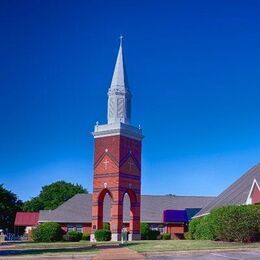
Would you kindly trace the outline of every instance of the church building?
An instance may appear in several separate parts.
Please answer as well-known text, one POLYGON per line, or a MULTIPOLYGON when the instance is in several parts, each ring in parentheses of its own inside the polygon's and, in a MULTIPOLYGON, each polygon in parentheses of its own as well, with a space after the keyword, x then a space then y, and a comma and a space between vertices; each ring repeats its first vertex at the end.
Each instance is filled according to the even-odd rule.
POLYGON ((256 165, 217 197, 197 196, 141 195, 141 158, 143 133, 141 128, 131 125, 131 101, 132 97, 127 80, 123 53, 122 40, 121 36, 120 44, 115 66, 111 84, 108 91, 107 123, 102 125, 97 122, 94 128, 94 153, 93 194, 78 194, 73 197, 54 210, 44 210, 40 211, 35 221, 35 216, 26 212, 16 214, 16 226, 26 225, 30 227, 46 222, 56 222, 60 224, 64 232, 74 230, 85 233, 91 234, 91 240, 94 241, 94 234, 97 229, 101 229, 104 223, 110 223, 110 227, 113 241, 120 241, 122 228, 127 228, 129 233, 129 240, 140 240, 140 222, 149 223, 151 228, 163 232, 171 233, 171 238, 181 238, 187 229, 187 225, 193 216, 199 217, 209 214, 212 209, 226 205, 260 204, 260 164, 256 165))

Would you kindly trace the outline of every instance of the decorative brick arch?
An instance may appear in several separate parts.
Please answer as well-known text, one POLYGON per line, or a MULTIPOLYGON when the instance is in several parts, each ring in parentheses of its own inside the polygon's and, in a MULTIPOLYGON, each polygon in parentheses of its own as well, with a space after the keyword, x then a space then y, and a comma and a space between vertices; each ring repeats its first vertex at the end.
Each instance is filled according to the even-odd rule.
POLYGON ((112 201, 113 201, 113 197, 112 192, 107 188, 105 188, 101 191, 100 192, 98 196, 98 201, 99 203, 103 203, 104 199, 107 193, 109 195, 112 201))
POLYGON ((122 202, 123 204, 126 193, 129 197, 130 203, 130 215, 129 232, 130 236, 134 237, 135 235, 140 233, 140 200, 136 194, 132 189, 128 189, 123 193, 122 202))
POLYGON ((110 190, 106 188, 105 188, 99 192, 96 197, 95 207, 97 211, 96 217, 94 217, 95 223, 93 227, 93 229, 102 229, 103 227, 103 206, 105 197, 108 193, 109 197, 110 195, 111 203, 113 203, 113 196, 110 190))

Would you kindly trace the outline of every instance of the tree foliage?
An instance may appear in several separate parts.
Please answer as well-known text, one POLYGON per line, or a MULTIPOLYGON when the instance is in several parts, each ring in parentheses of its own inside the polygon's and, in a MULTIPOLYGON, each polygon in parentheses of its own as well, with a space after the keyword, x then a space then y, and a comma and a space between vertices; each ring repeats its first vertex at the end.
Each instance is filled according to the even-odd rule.
POLYGON ((43 186, 41 191, 39 195, 24 203, 23 210, 26 211, 52 210, 56 208, 69 199, 75 195, 79 193, 87 193, 87 190, 82 187, 81 185, 69 183, 64 181, 58 181, 49 185, 43 186))
POLYGON ((22 202, 18 199, 16 195, 10 191, 5 189, 2 184, 1 186, 0 184, 0 229, 8 229, 9 231, 13 231, 15 216, 17 211, 21 210, 22 204, 22 202))

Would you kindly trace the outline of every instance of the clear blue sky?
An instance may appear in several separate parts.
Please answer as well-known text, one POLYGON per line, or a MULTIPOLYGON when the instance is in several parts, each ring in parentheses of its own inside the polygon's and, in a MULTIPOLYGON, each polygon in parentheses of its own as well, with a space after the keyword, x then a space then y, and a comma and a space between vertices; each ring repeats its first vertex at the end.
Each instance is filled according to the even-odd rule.
POLYGON ((130 86, 133 96, 133 123, 142 126, 145 137, 143 144, 142 194, 216 195, 260 160, 260 1, 119 1, 53 1, 49 0, 35 1, 1 0, 0 5, 0 90, 0 182, 24 200, 37 195, 42 186, 61 179, 82 185, 92 192, 93 139, 91 132, 96 121, 106 122, 107 91, 111 80, 119 43, 118 36, 124 34, 124 51, 130 86))

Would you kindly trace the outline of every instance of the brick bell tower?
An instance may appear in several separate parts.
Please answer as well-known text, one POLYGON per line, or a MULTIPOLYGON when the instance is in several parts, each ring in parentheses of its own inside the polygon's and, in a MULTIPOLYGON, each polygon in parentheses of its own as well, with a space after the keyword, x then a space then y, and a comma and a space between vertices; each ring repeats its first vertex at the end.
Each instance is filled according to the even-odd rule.
POLYGON ((121 238, 121 231, 123 227, 123 202, 125 194, 128 194, 130 201, 130 211, 129 240, 136 240, 140 239, 140 214, 141 172, 141 142, 143 137, 141 129, 131 125, 131 95, 127 81, 122 48, 122 37, 121 35, 119 49, 111 85, 108 91, 108 101, 107 124, 102 125, 96 124, 93 134, 95 146, 94 157, 94 173, 93 184, 92 207, 92 229, 91 240, 94 241, 94 234, 97 229, 101 229, 103 225, 103 203, 105 195, 109 194, 111 201, 111 206, 110 227, 112 234, 112 241, 119 241, 121 238))

